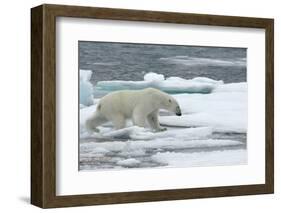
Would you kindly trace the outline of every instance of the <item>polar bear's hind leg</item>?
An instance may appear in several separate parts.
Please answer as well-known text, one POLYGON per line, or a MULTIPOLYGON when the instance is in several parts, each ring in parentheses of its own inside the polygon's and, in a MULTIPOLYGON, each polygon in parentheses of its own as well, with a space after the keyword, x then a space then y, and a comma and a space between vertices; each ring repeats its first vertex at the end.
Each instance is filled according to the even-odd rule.
POLYGON ((114 118, 111 119, 114 126, 114 128, 118 130, 119 129, 125 128, 126 124, 126 120, 124 116, 120 114, 118 115, 117 116, 115 113, 114 118))
POLYGON ((95 127, 97 127, 108 121, 106 118, 97 111, 88 119, 87 118, 85 125, 87 130, 91 132, 93 131, 95 132, 99 132, 99 130, 95 127))

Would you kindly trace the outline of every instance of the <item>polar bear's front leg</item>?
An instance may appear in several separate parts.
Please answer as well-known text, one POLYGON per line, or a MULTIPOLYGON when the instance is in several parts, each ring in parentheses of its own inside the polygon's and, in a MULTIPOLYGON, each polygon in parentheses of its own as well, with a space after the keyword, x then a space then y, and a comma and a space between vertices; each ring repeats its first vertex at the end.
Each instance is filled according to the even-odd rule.
POLYGON ((142 110, 140 108, 136 108, 133 112, 132 119, 134 125, 141 127, 145 127, 145 117, 147 116, 143 115, 143 114, 142 110))
POLYGON ((160 123, 159 125, 158 114, 158 110, 156 110, 152 112, 147 116, 147 120, 151 128, 157 131, 164 131, 168 129, 164 128, 161 128, 160 123))

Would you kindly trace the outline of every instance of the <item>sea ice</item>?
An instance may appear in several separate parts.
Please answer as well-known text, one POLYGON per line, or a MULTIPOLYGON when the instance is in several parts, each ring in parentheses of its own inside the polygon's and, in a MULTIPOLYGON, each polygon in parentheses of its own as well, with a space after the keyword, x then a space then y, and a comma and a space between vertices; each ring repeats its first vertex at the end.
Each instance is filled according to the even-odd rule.
POLYGON ((144 75, 144 81, 164 81, 165 79, 164 75, 151 72, 150 72, 144 75))
POLYGON ((234 84, 224 84, 217 87, 212 93, 208 94, 182 94, 174 95, 175 99, 179 102, 183 115, 181 117, 175 116, 159 116, 160 124, 169 126, 188 127, 197 127, 201 126, 210 127, 216 132, 226 132, 247 133, 247 85, 244 83, 236 83, 234 84))
MULTIPOLYGON (((203 94, 199 93, 193 94, 177 94, 172 96, 179 102, 183 116, 175 116, 170 113, 165 113, 170 115, 163 116, 162 110, 160 113, 160 124, 173 127, 209 127, 216 132, 226 132, 247 133, 247 83, 233 83, 231 84, 224 84, 218 85, 214 91, 209 94, 203 94)), ((133 128, 114 131, 107 133, 103 136, 115 136, 112 134, 129 136, 133 139, 145 139, 153 137, 151 132, 146 131, 136 131, 137 126, 133 128)), ((86 119, 95 111, 97 100, 94 105, 80 109, 80 128, 82 134, 83 132, 83 126, 86 119)), ((158 137, 162 135, 168 136, 173 130, 168 128, 168 131, 161 133, 153 134, 158 137)), ((211 80, 203 78, 196 78, 195 81, 202 82, 206 81, 211 82, 211 80)), ((180 128, 175 131, 188 131, 188 129, 181 130, 180 128)))
POLYGON ((209 93, 213 90, 219 85, 223 84, 223 81, 217 81, 212 79, 206 78, 201 77, 187 80, 179 77, 172 77, 166 78, 161 74, 153 73, 149 72, 144 77, 144 81, 124 81, 120 80, 108 81, 99 81, 96 86, 95 90, 105 91, 126 90, 130 89, 133 90, 143 89, 149 87, 157 88, 165 92, 173 94, 178 93, 209 93))
POLYGON ((152 156, 152 159, 160 163, 165 164, 166 164, 166 167, 192 167, 201 166, 199 167, 206 166, 222 166, 239 165, 243 165, 247 164, 247 152, 245 149, 241 149, 235 150, 236 149, 232 150, 216 151, 202 152, 186 153, 170 152, 158 153, 152 156))
MULTIPOLYGON (((84 125, 86 120, 95 112, 99 99, 95 99, 91 106, 84 103, 80 103, 80 161, 83 161, 83 169, 100 168, 104 169, 109 168, 119 169, 124 167, 129 168, 136 167, 140 168, 146 165, 176 167, 230 165, 239 165, 247 163, 247 151, 245 148, 245 143, 230 137, 214 138, 214 134, 234 133, 243 134, 247 133, 247 82, 225 84, 221 81, 200 77, 188 80, 182 78, 176 77, 165 78, 162 74, 148 73, 144 77, 144 81, 117 81, 99 82, 97 88, 104 90, 110 91, 122 89, 141 89, 147 87, 154 87, 170 93, 178 102, 181 108, 182 116, 177 116, 160 109, 159 118, 160 124, 167 127, 167 131, 160 132, 156 132, 148 128, 133 126, 131 122, 123 129, 115 130, 110 122, 104 124, 98 127, 99 133, 93 133, 87 132, 84 125), (99 166, 99 160, 106 163, 99 166), (89 166, 86 162, 90 162, 89 166)), ((83 82, 89 82, 89 72, 85 72, 84 78, 83 82)))
POLYGON ((117 152, 121 152, 121 151, 133 154, 127 151, 129 150, 131 151, 136 149, 139 156, 140 150, 144 151, 154 149, 171 149, 169 150, 178 149, 185 149, 204 148, 219 147, 228 146, 226 147, 233 146, 238 146, 244 143, 237 141, 233 140, 213 139, 208 139, 188 140, 171 137, 166 138, 162 138, 151 140, 132 141, 132 140, 127 141, 123 141, 105 142, 89 142, 80 144, 81 151, 85 152, 89 152, 91 150, 95 150, 96 148, 109 151, 117 152))
POLYGON ((80 84, 79 88, 80 94, 80 108, 82 105, 82 109, 84 106, 88 106, 93 104, 93 98, 94 100, 93 91, 93 86, 90 81, 92 75, 92 71, 90 70, 80 70, 80 84))
POLYGON ((159 60, 167 62, 165 63, 174 64, 178 64, 188 66, 227 66, 225 67, 234 66, 242 66, 242 67, 246 66, 246 62, 245 58, 224 59, 202 58, 203 57, 197 58, 199 57, 180 56, 172 56, 174 57, 160 58, 159 60))
POLYGON ((134 167, 140 164, 141 162, 133 158, 128 158, 130 159, 121 160, 117 162, 117 166, 118 165, 125 167, 134 167))

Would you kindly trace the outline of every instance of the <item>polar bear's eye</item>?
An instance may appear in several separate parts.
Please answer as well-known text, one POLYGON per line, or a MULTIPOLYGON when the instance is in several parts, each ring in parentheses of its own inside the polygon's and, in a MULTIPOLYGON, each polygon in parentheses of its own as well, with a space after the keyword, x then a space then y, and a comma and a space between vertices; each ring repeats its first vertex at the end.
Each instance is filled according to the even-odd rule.
POLYGON ((169 103, 171 103, 171 99, 169 99, 169 103))

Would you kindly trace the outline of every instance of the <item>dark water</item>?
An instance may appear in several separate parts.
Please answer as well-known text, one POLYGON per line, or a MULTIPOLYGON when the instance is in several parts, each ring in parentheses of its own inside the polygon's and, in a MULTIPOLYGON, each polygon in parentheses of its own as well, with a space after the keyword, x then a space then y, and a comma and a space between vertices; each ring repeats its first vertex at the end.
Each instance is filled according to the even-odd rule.
POLYGON ((88 69, 94 72, 92 80, 94 84, 98 81, 111 80, 134 80, 132 81, 143 80, 144 73, 151 72, 162 74, 166 77, 175 76, 187 79, 198 77, 208 77, 217 80, 222 80, 226 83, 235 82, 246 82, 246 55, 247 51, 245 48, 213 47, 184 46, 174 45, 160 45, 142 44, 120 43, 79 41, 79 69, 88 69))

